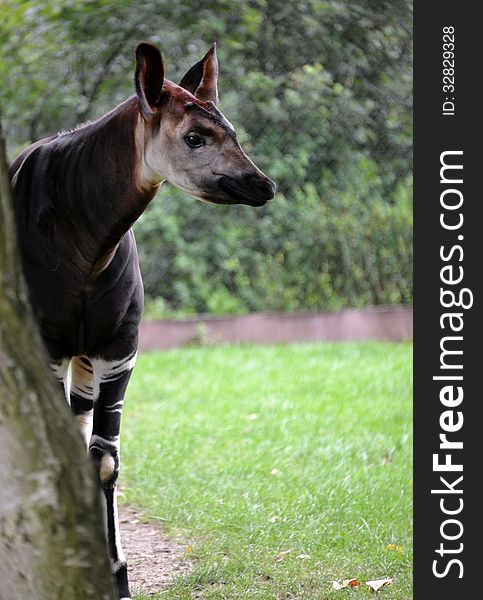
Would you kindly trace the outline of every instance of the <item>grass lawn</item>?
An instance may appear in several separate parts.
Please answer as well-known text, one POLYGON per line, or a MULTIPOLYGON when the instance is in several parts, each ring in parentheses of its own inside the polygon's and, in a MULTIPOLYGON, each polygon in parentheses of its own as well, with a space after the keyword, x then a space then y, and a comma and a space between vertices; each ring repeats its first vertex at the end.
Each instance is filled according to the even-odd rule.
POLYGON ((380 598, 412 599, 412 346, 407 344, 361 343, 357 344, 310 344, 266 347, 250 346, 183 349, 140 356, 129 388, 123 416, 122 439, 122 501, 143 509, 148 518, 158 519, 168 533, 186 540, 187 555, 194 560, 191 574, 179 580, 155 598, 313 598, 334 599, 371 597, 374 593, 365 585, 356 590, 331 591, 332 581, 355 577, 362 581, 394 576, 395 583, 377 592, 380 598))

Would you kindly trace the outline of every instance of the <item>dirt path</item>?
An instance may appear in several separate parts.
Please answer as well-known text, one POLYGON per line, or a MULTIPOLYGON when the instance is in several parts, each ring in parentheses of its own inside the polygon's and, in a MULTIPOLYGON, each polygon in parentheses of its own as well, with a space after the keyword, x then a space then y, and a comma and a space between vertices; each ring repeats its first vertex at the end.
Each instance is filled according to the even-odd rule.
POLYGON ((173 577, 187 572, 190 568, 190 563, 183 558, 187 547, 165 537, 162 531, 156 524, 144 523, 140 513, 130 508, 120 506, 119 513, 119 518, 122 541, 127 560, 131 590, 135 593, 153 594, 160 591, 171 583, 173 577))

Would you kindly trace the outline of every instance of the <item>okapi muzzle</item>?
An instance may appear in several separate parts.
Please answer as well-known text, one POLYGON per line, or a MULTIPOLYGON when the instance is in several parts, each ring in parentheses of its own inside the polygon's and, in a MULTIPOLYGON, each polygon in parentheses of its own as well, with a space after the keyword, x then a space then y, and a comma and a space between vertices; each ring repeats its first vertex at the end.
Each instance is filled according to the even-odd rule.
POLYGON ((144 118, 140 137, 144 142, 142 149, 145 181, 145 185, 156 185, 165 179, 191 195, 206 201, 221 204, 246 204, 252 206, 261 206, 274 197, 276 184, 260 171, 240 147, 233 126, 219 110, 217 84, 218 66, 215 44, 202 60, 191 68, 178 85, 164 79, 164 65, 159 51, 151 45, 143 43, 137 49, 137 68, 135 78, 137 94, 144 118))
POLYGON ((225 194, 220 198, 227 198, 221 201, 229 204, 236 203, 246 204, 252 206, 262 206, 269 200, 273 198, 276 190, 274 182, 266 177, 255 174, 246 174, 238 178, 222 175, 218 180, 219 189, 225 194))
POLYGON ((11 165, 10 173, 21 258, 32 304, 49 357, 49 363, 60 389, 66 396, 98 474, 105 505, 106 538, 120 599, 130 598, 126 559, 122 548, 118 523, 116 491, 120 462, 120 424, 125 392, 136 361, 139 325, 143 308, 143 288, 135 240, 131 226, 153 199, 162 181, 166 180, 195 197, 209 202, 261 206, 274 197, 275 184, 256 167, 238 144, 233 126, 219 110, 217 86, 218 65, 214 45, 203 59, 192 67, 178 85, 165 79, 163 62, 159 49, 143 42, 136 50, 135 95, 101 118, 74 129, 37 141, 22 152, 11 165))

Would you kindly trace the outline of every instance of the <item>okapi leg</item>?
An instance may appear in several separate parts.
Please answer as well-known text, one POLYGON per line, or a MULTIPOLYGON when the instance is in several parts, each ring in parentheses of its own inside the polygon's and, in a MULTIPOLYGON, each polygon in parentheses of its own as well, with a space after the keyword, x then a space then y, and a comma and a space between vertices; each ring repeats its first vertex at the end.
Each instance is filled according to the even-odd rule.
POLYGON ((88 448, 92 433, 93 413, 93 408, 98 392, 98 386, 94 380, 92 364, 85 356, 77 356, 72 359, 71 368, 70 403, 76 420, 87 447, 88 448))
POLYGON ((120 421, 124 396, 136 358, 136 353, 126 358, 116 361, 106 361, 98 359, 93 359, 94 376, 99 386, 98 397, 94 405, 94 415, 92 436, 89 447, 89 451, 98 466, 100 479, 104 492, 106 504, 106 514, 107 536, 113 571, 116 581, 120 598, 130 598, 127 574, 127 565, 120 538, 118 519, 116 488, 120 462, 119 447, 120 421))
POLYGON ((49 367, 52 373, 54 378, 59 386, 63 395, 67 402, 69 402, 68 383, 67 379, 68 375, 68 370, 70 362, 70 358, 66 358, 58 360, 53 360, 49 361, 49 367))

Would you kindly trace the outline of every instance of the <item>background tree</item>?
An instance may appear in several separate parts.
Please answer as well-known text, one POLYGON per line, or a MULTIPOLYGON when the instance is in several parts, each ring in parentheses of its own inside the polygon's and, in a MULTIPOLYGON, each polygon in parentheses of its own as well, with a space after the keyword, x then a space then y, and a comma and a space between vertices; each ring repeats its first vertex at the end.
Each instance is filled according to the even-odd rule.
POLYGON ((73 600, 113 600, 114 596, 99 504, 100 492, 92 467, 87 461, 85 449, 66 403, 47 375, 42 344, 32 317, 18 259, 12 208, 2 133, 0 129, 0 600, 24 600, 28 598, 47 600, 58 598, 73 600))

